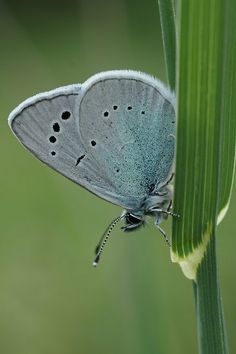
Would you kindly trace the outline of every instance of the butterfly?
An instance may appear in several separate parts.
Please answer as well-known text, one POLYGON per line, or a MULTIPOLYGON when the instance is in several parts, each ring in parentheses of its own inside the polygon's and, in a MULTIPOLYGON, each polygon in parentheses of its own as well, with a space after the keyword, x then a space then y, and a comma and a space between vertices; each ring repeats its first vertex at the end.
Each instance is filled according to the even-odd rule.
POLYGON ((175 215, 170 210, 173 194, 170 182, 173 175, 174 165, 176 127, 175 96, 157 79, 149 75, 139 72, 127 70, 115 70, 100 73, 93 76, 82 84, 69 85, 36 95, 26 100, 13 110, 9 117, 9 124, 14 134, 27 149, 43 162, 66 177, 98 196, 112 203, 121 206, 124 210, 121 215, 112 221, 103 236, 96 249, 95 267, 98 263, 102 252, 112 229, 120 220, 124 221, 123 231, 133 231, 145 224, 146 216, 154 216, 155 224, 168 243, 164 230, 160 226, 160 222, 169 215, 175 215))

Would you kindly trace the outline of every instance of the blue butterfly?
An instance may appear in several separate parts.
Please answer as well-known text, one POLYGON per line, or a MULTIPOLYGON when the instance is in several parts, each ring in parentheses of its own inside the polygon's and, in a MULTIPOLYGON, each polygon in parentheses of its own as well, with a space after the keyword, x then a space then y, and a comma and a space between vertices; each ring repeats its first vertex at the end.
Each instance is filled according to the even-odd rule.
POLYGON ((124 221, 123 231, 130 231, 135 230, 144 224, 147 215, 154 216, 156 225, 168 243, 165 233, 160 226, 161 220, 169 215, 175 215, 170 210, 173 192, 170 183, 173 174, 176 128, 175 97, 159 80, 143 73, 125 70, 115 70, 94 75, 82 84, 70 85, 36 95, 20 104, 9 116, 9 124, 12 130, 21 143, 39 159, 74 182, 84 187, 96 195, 125 209, 121 216, 113 220, 104 234, 96 249, 96 257, 93 265, 97 265, 106 242, 113 228, 120 220, 124 221))

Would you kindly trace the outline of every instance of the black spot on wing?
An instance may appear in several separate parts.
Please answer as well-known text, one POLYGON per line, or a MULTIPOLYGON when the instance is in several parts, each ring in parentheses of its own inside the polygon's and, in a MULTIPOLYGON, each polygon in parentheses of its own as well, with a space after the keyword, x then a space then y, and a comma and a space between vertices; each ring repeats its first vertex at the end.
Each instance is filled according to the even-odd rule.
POLYGON ((86 155, 82 155, 77 159, 76 166, 77 166, 85 156, 86 155))
POLYGON ((53 128, 54 132, 57 132, 57 134, 60 130, 60 126, 57 122, 53 124, 53 128))
POLYGON ((66 120, 70 118, 71 114, 69 111, 65 111, 61 114, 61 118, 64 120, 66 120))
POLYGON ((55 136, 51 136, 50 135, 49 140, 51 143, 55 143, 56 141, 57 140, 55 136))

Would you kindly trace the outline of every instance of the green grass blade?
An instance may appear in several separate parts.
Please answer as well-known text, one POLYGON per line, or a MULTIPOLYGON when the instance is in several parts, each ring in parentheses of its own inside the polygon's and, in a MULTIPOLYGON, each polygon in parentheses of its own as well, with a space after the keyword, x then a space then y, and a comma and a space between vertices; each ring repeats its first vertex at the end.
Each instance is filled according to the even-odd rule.
POLYGON ((161 23, 163 43, 164 48, 164 52, 166 67, 168 82, 171 90, 175 91, 175 82, 176 74, 175 76, 176 60, 176 37, 175 18, 175 14, 173 0, 158 0, 160 17, 161 23))
MULTIPOLYGON (((223 161, 226 147, 223 143, 223 122, 225 118, 222 112, 228 111, 228 121, 235 119, 228 107, 224 103, 226 87, 230 80, 226 77, 224 69, 225 61, 229 59, 225 52, 230 45, 224 46, 225 41, 229 39, 229 34, 225 29, 227 25, 225 18, 226 8, 231 0, 211 0, 207 1, 201 0, 197 1, 180 0, 178 8, 178 34, 179 44, 177 70, 178 74, 177 81, 177 95, 178 105, 177 110, 178 120, 175 193, 174 210, 181 215, 181 219, 175 219, 173 223, 172 254, 173 261, 179 262, 188 277, 194 279, 196 275, 196 269, 201 260, 217 219, 218 209, 218 197, 223 188, 225 173, 229 174, 226 189, 228 193, 231 185, 233 162, 231 156, 229 167, 220 170, 221 161, 223 161)), ((230 147, 235 146, 235 137, 232 133, 230 147)), ((234 86, 231 82, 231 93, 234 86)), ((231 153, 234 156, 235 147, 231 153)), ((230 59, 236 62, 236 58, 230 59)))

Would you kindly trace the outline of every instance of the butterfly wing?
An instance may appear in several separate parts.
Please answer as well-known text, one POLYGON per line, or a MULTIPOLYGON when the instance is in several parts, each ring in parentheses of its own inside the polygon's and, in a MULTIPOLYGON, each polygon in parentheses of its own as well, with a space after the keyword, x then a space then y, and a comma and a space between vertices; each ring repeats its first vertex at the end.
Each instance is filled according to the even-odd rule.
POLYGON ((173 126, 174 114, 172 97, 160 82, 144 74, 126 71, 114 71, 96 75, 81 85, 71 85, 37 95, 25 101, 12 112, 9 118, 9 123, 14 133, 23 145, 42 161, 68 178, 106 200, 124 207, 133 209, 139 206, 140 200, 146 194, 151 182, 156 183, 166 179, 170 171, 173 160, 174 150, 174 130, 173 126))
POLYGON ((78 123, 82 141, 86 150, 92 159, 96 161, 106 178, 110 182, 109 189, 115 191, 113 202, 120 205, 121 199, 125 201, 126 208, 133 208, 133 200, 137 201, 137 209, 141 200, 159 185, 165 182, 169 177, 173 166, 175 146, 175 120, 174 97, 159 81, 145 74, 129 71, 115 71, 96 75, 87 81, 82 87, 77 109, 79 118, 78 123))

